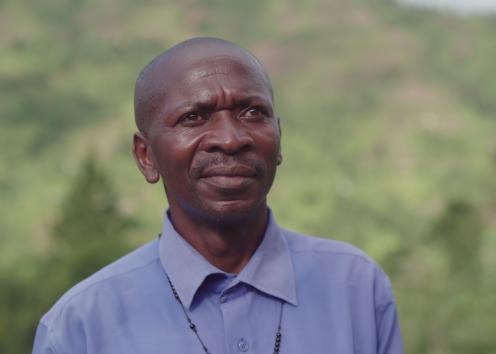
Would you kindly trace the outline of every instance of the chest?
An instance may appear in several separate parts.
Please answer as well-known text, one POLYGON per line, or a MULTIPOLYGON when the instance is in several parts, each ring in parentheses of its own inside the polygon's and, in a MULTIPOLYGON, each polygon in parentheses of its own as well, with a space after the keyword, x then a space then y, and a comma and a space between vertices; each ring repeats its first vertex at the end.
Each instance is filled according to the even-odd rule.
MULTIPOLYGON (((121 308, 134 308, 135 310, 124 315, 118 311, 105 311, 105 316, 93 318, 96 323, 89 324, 85 327, 91 328, 86 337, 87 353, 124 354, 144 353, 149 354, 200 354, 204 353, 200 340, 205 344, 211 354, 250 353, 273 353, 276 334, 281 316, 281 300, 248 288, 242 288, 229 293, 205 295, 196 300, 191 308, 185 311, 197 328, 198 337, 190 328, 182 307, 172 298, 151 298, 148 302, 119 304, 121 308)), ((373 314, 362 316, 362 321, 355 320, 357 311, 363 311, 344 296, 325 296, 326 301, 321 301, 322 294, 313 296, 302 296, 297 307, 287 303, 282 306, 282 337, 280 347, 280 354, 325 353, 354 354, 364 354, 375 353, 376 346, 374 332, 373 314)))

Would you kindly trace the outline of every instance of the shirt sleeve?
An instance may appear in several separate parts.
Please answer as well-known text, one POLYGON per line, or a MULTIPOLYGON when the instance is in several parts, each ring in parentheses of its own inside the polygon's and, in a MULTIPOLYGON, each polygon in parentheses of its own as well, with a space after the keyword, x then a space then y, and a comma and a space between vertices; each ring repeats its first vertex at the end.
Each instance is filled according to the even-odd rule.
POLYGON ((382 285, 383 287, 381 296, 383 300, 376 310, 376 314, 378 334, 378 347, 377 354, 403 354, 403 347, 396 305, 389 278, 383 273, 383 278, 382 285))
POLYGON ((32 354, 58 354, 53 348, 50 342, 48 332, 48 328, 43 323, 39 323, 36 332, 33 348, 32 354))

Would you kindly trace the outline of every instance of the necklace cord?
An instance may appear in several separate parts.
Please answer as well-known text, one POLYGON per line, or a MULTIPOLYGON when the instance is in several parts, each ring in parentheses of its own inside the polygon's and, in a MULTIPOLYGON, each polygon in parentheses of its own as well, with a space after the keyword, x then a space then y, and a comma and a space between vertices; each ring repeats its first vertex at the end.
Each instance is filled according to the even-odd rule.
MULTIPOLYGON (((167 274, 166 275, 167 279, 173 295, 179 304, 185 316, 188 323, 189 327, 194 333, 202 347, 205 354, 212 354, 207 347, 199 334, 198 329, 195 323, 191 319, 188 314, 185 307, 180 298, 172 282, 167 274)), ((281 300, 280 305, 279 318, 278 325, 275 337, 273 354, 280 354, 280 349, 282 337, 282 318, 283 314, 284 302, 281 300)))

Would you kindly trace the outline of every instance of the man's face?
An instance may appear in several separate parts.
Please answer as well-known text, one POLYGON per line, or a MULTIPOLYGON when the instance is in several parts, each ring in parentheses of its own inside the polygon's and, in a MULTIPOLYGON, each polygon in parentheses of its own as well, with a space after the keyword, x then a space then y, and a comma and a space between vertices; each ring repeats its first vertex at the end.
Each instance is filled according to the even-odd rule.
POLYGON ((163 179, 171 211, 178 210, 196 218, 220 221, 233 221, 250 216, 265 206, 267 194, 272 184, 280 157, 280 133, 278 120, 274 114, 271 91, 260 69, 245 59, 227 56, 220 56, 183 65, 180 70, 167 74, 167 80, 159 84, 164 94, 153 103, 159 107, 145 134, 151 163, 163 179))

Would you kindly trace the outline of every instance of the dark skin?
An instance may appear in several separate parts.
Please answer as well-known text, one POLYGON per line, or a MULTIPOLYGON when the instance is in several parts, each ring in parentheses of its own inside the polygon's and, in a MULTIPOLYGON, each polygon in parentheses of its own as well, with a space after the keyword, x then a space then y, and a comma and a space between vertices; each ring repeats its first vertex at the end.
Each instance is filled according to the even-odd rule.
POLYGON ((212 264, 221 270, 231 273, 239 273, 247 263, 262 240, 267 223, 268 213, 266 198, 275 176, 277 165, 281 162, 279 121, 274 112, 271 86, 267 76, 258 62, 248 53, 232 43, 207 38, 194 40, 173 48, 160 56, 146 68, 137 81, 135 107, 137 122, 140 132, 135 134, 133 152, 139 168, 149 183, 155 183, 162 179, 169 204, 171 220, 178 233, 212 264))

